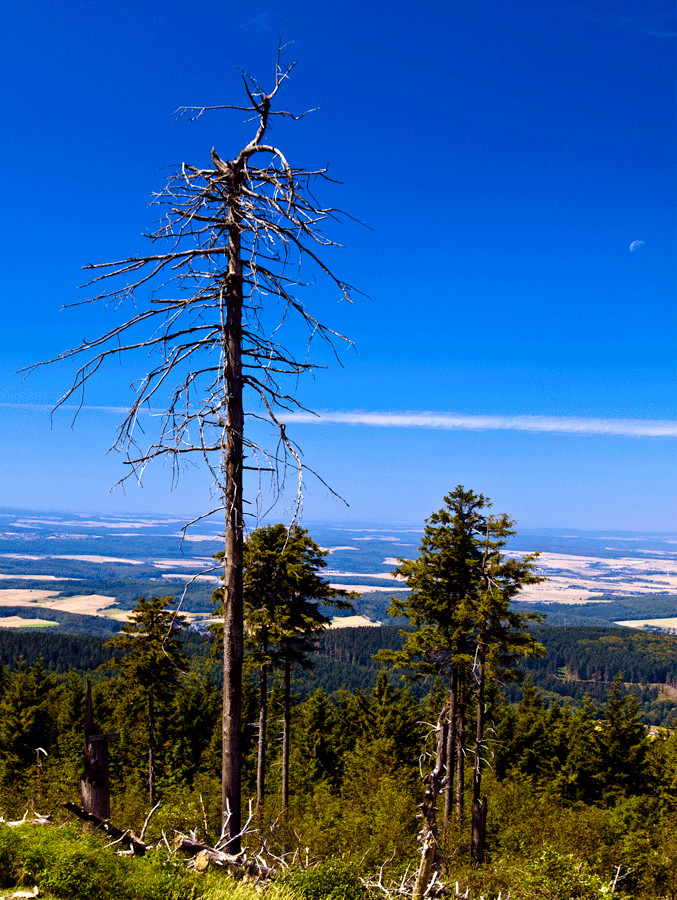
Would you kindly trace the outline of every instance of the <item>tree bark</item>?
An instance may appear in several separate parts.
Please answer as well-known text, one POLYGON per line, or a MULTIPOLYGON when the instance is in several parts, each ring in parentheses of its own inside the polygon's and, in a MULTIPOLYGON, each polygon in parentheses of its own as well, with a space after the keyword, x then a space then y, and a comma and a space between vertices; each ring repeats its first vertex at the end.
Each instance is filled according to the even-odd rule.
POLYGON ((148 698, 148 748, 149 770, 149 778, 148 782, 149 788, 149 800, 151 809, 155 806, 156 800, 156 792, 155 788, 156 776, 155 770, 156 754, 155 724, 154 697, 151 689, 148 698))
POLYGON ((267 683, 268 666, 264 663, 260 669, 259 678, 260 698, 258 732, 257 775, 257 786, 256 805, 257 813, 260 817, 263 811, 265 796, 266 743, 267 711, 268 704, 267 683))
POLYGON ((456 736, 457 726, 456 717, 458 682, 458 671, 455 666, 452 671, 452 681, 449 702, 449 720, 447 736, 446 762, 447 768, 447 781, 445 791, 444 820, 444 835, 448 833, 452 812, 454 793, 454 780, 456 757, 456 736))
POLYGON ((472 808, 471 856, 471 860, 473 867, 477 867, 485 863, 486 846, 486 828, 487 812, 488 806, 486 797, 481 801, 473 801, 472 808))
POLYGON ((110 789, 108 736, 93 734, 94 728, 93 708, 90 681, 87 677, 86 688, 84 730, 84 771, 80 781, 80 789, 83 807, 86 812, 103 820, 110 819, 110 789))
POLYGON ((465 687, 463 681, 460 677, 457 692, 457 724, 456 731, 457 735, 456 764, 456 824, 459 835, 462 829, 464 814, 464 767, 465 757, 464 753, 465 735, 465 687))
POLYGON ((223 649, 223 671, 224 677, 222 733, 222 824, 230 838, 227 849, 230 854, 240 853, 241 810, 241 770, 240 747, 243 644, 243 500, 242 491, 244 423, 241 356, 243 288, 241 253, 240 215, 237 201, 241 186, 241 172, 233 172, 229 215, 228 270, 222 303, 226 304, 223 341, 226 401, 226 446, 222 464, 225 476, 224 628, 223 649))
POLYGON ((288 655, 285 656, 284 675, 283 718, 282 749, 282 771, 281 800, 282 810, 288 809, 289 791, 289 763, 290 741, 290 721, 291 699, 291 663, 288 655))
POLYGON ((485 646, 480 643, 477 650, 477 663, 478 669, 477 682, 478 686, 477 697, 476 729, 473 774, 472 830, 471 837, 471 864, 476 867, 482 864, 485 859, 486 827, 487 803, 486 798, 480 801, 482 770, 482 755, 484 747, 485 709, 486 653, 485 646))

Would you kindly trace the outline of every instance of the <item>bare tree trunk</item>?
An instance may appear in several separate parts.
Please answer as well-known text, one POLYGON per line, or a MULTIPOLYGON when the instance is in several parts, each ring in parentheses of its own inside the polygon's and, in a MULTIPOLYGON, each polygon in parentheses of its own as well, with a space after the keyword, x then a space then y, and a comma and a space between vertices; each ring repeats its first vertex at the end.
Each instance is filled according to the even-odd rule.
POLYGON ((291 689, 291 663, 289 657, 286 655, 284 669, 283 725, 282 744, 282 770, 281 803, 283 810, 288 809, 289 791, 289 767, 290 733, 291 689))
POLYGON ((267 664, 263 664, 260 669, 259 679, 260 697, 258 732, 257 777, 257 784, 256 807, 258 816, 261 817, 263 811, 265 794, 266 743, 267 711, 268 704, 267 687, 267 680, 268 668, 267 664))
POLYGON ((471 862, 473 867, 477 868, 485 862, 486 847, 486 825, 488 806, 487 796, 480 801, 473 801, 472 808, 471 855, 471 862))
POLYGON ((102 820, 108 820, 110 816, 110 790, 108 737, 104 735, 93 735, 94 723, 90 681, 87 677, 86 688, 84 730, 84 772, 80 781, 80 788, 83 807, 86 813, 94 816, 102 820))
POLYGON ((474 867, 481 865, 485 859, 487 802, 486 797, 480 802, 482 769, 482 755, 484 748, 485 705, 486 651, 485 645, 479 644, 477 654, 478 673, 477 680, 478 685, 477 700, 476 729, 473 774, 472 830, 471 837, 471 862, 474 867))
POLYGON ((149 800, 151 810, 155 805, 156 801, 155 778, 155 766, 156 752, 155 729, 154 698, 151 690, 148 699, 148 737, 149 745, 148 749, 149 767, 149 778, 148 782, 149 788, 149 800))
POLYGON ((456 716, 458 681, 458 671, 455 666, 452 671, 452 680, 449 703, 449 721, 447 735, 446 762, 447 768, 447 781, 445 791, 444 818, 444 831, 445 837, 448 832, 451 818, 454 793, 454 774, 456 758, 456 733, 457 727, 456 716))
POLYGON ((444 709, 438 720, 436 731, 436 757, 434 767, 425 780, 425 789, 423 802, 420 806, 421 812, 422 828, 418 838, 421 845, 421 859, 412 894, 412 900, 422 900, 435 872, 439 870, 437 811, 437 799, 442 783, 447 762, 446 756, 448 728, 446 720, 448 716, 448 709, 444 709))
POLYGON ((464 752, 465 738, 465 688, 463 679, 459 678, 457 693, 457 725, 456 729, 457 737, 456 766, 456 824, 459 835, 462 829, 464 814, 464 768, 465 756, 464 752))
POLYGON ((224 675, 222 737, 222 821, 230 838, 227 849, 232 855, 240 852, 241 810, 241 767, 240 752, 243 634, 243 501, 242 490, 244 426, 241 355, 243 286, 241 252, 240 217, 237 201, 240 188, 241 172, 234 171, 229 216, 228 271, 223 299, 226 305, 223 344, 226 390, 226 419, 227 433, 223 467, 225 471, 224 633, 223 644, 223 671, 224 675))

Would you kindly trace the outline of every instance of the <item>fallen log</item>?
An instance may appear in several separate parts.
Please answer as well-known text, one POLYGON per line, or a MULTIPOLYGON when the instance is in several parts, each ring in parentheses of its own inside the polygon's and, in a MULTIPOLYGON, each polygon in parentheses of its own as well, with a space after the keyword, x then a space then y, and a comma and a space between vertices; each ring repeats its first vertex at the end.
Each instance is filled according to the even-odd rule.
POLYGON ((87 812, 75 804, 70 802, 66 802, 61 805, 68 810, 84 821, 94 825, 127 848, 132 851, 134 855, 143 856, 146 852, 147 846, 130 830, 124 831, 116 827, 109 821, 87 812))
POLYGON ((236 855, 231 855, 177 832, 174 841, 174 849, 188 856, 193 857, 193 865, 197 871, 204 871, 210 867, 224 868, 237 875, 245 875, 254 879, 268 878, 275 874, 275 870, 256 859, 246 857, 243 853, 236 855))

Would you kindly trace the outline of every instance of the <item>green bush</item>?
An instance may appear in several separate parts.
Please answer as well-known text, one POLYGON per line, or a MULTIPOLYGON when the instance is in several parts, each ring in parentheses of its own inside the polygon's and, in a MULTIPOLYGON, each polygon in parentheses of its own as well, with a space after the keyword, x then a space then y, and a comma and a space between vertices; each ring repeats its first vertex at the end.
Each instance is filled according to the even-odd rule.
POLYGON ((10 828, 4 824, 0 824, 0 887, 7 887, 11 886, 16 882, 18 875, 16 865, 16 861, 19 855, 20 840, 14 829, 10 828))
POLYGON ((114 854, 106 851, 101 841, 90 835, 84 835, 76 828, 61 829, 25 827, 17 829, 19 840, 15 865, 17 880, 28 885, 37 884, 42 892, 50 892, 56 897, 68 900, 102 900, 120 894, 120 867, 114 854))
POLYGON ((334 862, 329 862, 302 870, 294 871, 282 877, 280 881, 292 891, 294 895, 302 900, 366 900, 366 890, 360 879, 358 867, 350 863, 334 862))
POLYGON ((97 851, 88 847, 75 847, 69 852, 54 853, 49 865, 40 872, 37 879, 41 891, 53 893, 57 897, 72 900, 104 900, 112 896, 119 896, 121 887, 119 875, 114 864, 116 860, 106 852, 97 851))
POLYGON ((539 859, 529 863, 527 869, 514 878, 511 884, 511 896, 516 900, 571 900, 594 900, 612 895, 611 884, 601 878, 585 864, 572 855, 560 853, 549 847, 545 847, 539 859))
POLYGON ((161 850, 151 851, 143 858, 120 858, 98 835, 84 834, 77 828, 36 828, 29 826, 12 829, 0 826, 0 886, 10 886, 19 883, 29 886, 35 885, 58 900, 106 900, 113 897, 117 900, 194 900, 199 895, 198 886, 202 886, 197 877, 187 871, 182 861, 161 850))

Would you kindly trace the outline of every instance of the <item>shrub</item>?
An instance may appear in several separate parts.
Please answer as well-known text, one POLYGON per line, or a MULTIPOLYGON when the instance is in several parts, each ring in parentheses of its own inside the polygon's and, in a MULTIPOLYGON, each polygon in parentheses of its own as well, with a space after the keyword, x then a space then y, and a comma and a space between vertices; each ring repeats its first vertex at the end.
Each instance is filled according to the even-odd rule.
POLYGON ((183 862, 161 850, 151 851, 143 858, 121 858, 96 835, 84 834, 77 828, 34 828, 29 826, 13 829, 0 826, 0 886, 11 886, 18 882, 28 885, 36 884, 41 890, 60 900, 109 900, 112 896, 119 900, 194 900, 198 895, 198 879, 184 868, 183 862))
POLYGON ((38 829, 27 826, 17 830, 20 838, 15 865, 18 880, 26 884, 37 884, 43 892, 47 891, 64 900, 105 900, 120 893, 120 867, 114 854, 106 851, 101 841, 90 835, 84 835, 76 828, 57 829, 45 828, 38 829))
POLYGON ((366 890, 360 879, 358 867, 352 864, 334 861, 314 866, 304 870, 297 870, 283 877, 279 880, 294 893, 301 900, 366 900, 366 890))
POLYGON ((14 829, 10 828, 4 824, 0 824, 0 887, 8 887, 13 885, 16 881, 18 876, 16 862, 19 854, 20 840, 14 829))

